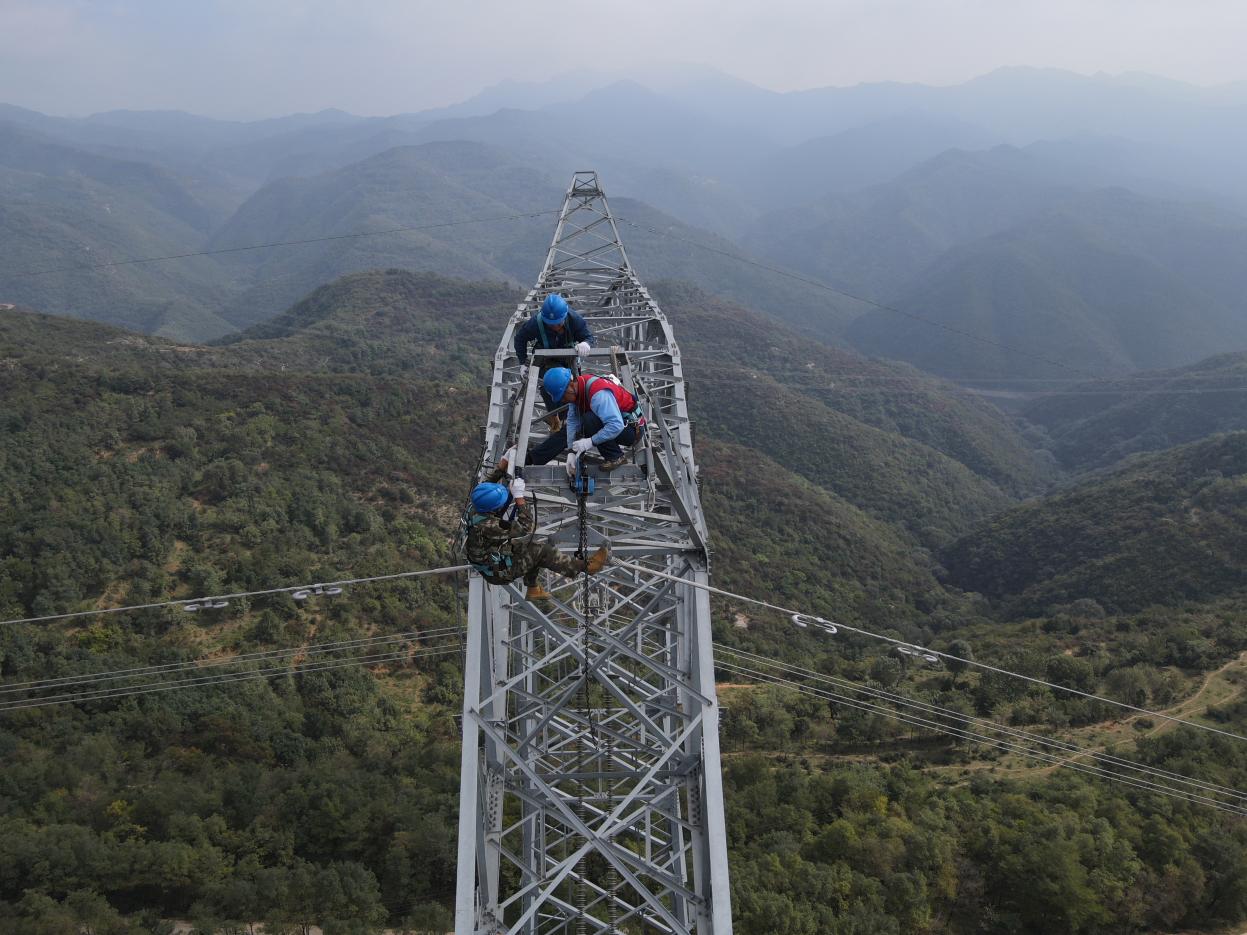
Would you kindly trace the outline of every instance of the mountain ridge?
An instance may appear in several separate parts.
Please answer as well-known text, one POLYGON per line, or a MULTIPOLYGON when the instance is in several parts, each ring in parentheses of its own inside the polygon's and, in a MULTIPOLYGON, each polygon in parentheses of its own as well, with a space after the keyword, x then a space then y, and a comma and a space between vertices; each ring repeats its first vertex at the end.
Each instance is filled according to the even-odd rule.
POLYGON ((1059 461, 1073 470, 1104 468, 1134 453, 1157 450, 1193 441, 1208 435, 1247 429, 1247 409, 1242 404, 1247 388, 1247 352, 1231 352, 1210 357, 1183 368, 1138 373, 1110 381, 1072 385, 1068 390, 1037 397, 1020 410, 1025 418, 1044 427, 1051 437, 1052 449, 1059 461))
POLYGON ((906 360, 950 377, 1012 379, 1067 377, 1072 369, 1109 376, 1127 371, 1188 364, 1227 346, 1247 346, 1247 320, 1238 267, 1229 262, 1194 264, 1187 259, 1194 241, 1226 257, 1247 241, 1247 219, 1234 217, 1227 228, 1201 206, 1172 205, 1165 211, 1153 200, 1121 189, 1103 189, 1062 199, 1045 212, 1005 230, 949 249, 909 282, 889 304, 956 329, 980 334, 1025 353, 971 346, 955 334, 883 310, 868 313, 849 325, 848 338, 863 351, 906 360))
POLYGON ((1241 561, 1247 538, 1247 431, 1214 436, 1161 452, 1141 454, 1044 499, 1013 507, 948 547, 940 556, 952 584, 1003 602, 1011 614, 1042 615, 1053 606, 1091 598, 1108 607, 1136 611, 1155 605, 1173 606, 1242 594, 1247 587, 1247 567, 1241 561))

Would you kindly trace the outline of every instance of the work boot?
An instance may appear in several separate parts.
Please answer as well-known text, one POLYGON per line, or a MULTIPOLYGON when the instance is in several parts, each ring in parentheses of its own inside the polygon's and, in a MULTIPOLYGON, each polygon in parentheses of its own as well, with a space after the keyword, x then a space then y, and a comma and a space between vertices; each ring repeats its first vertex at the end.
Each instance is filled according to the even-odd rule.
POLYGON ((553 596, 539 583, 528 586, 526 593, 526 598, 529 602, 544 601, 550 600, 553 596))
POLYGON ((607 546, 601 546, 587 559, 585 569, 588 574, 593 575, 598 573, 604 568, 609 556, 609 550, 607 546))
POLYGON ((552 433, 558 433, 563 427, 563 421, 560 415, 556 413, 547 417, 545 421, 548 427, 552 433))
POLYGON ((619 458, 601 463, 599 467, 599 471, 609 472, 628 463, 628 459, 627 455, 621 455, 619 458))

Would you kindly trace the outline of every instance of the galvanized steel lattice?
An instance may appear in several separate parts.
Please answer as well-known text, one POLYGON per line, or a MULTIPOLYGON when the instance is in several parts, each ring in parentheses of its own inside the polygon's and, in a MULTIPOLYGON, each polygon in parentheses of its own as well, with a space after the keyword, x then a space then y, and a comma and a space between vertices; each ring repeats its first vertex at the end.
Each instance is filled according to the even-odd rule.
MULTIPOLYGON (((535 365, 521 368, 512 349, 514 333, 552 291, 560 293, 591 323, 598 345, 583 365, 591 373, 614 372, 642 401, 649 428, 630 463, 607 474, 590 467, 596 486, 587 503, 589 549, 609 540, 614 554, 636 565, 675 575, 688 585, 611 564, 589 583, 548 576, 553 601, 541 606, 525 601, 522 583, 496 588, 474 574, 470 587, 465 689, 456 935, 628 932, 730 935, 731 921, 708 595, 692 585, 707 582, 708 556, 679 351, 666 318, 634 275, 595 172, 574 175, 540 279, 512 316, 497 352, 486 428, 485 461, 494 464, 513 443, 522 451, 546 432, 535 365)), ((563 551, 576 550, 579 538, 578 502, 561 463, 525 469, 528 488, 539 501, 538 536, 551 536, 563 551)))

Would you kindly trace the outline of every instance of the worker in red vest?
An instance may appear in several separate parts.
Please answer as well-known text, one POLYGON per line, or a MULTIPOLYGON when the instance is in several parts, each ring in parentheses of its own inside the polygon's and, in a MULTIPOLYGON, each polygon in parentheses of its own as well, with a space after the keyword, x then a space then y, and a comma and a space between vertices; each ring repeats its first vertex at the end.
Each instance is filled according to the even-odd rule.
POLYGON ((530 463, 543 464, 555 458, 567 447, 578 456, 596 446, 603 459, 602 470, 609 471, 627 462, 622 446, 632 447, 644 433, 645 423, 637 399, 612 376, 585 374, 574 376, 568 368, 556 367, 547 371, 543 378, 543 389, 556 405, 568 404, 565 438, 555 433, 530 453, 530 463))

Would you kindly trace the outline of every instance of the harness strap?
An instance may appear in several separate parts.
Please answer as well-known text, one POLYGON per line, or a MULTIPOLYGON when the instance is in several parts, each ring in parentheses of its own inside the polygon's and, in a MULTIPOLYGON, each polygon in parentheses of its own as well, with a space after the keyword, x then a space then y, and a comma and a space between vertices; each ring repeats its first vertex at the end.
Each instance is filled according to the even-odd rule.
MULTIPOLYGON (((495 549, 487 553, 491 563, 473 562, 469 557, 469 563, 483 576, 487 578, 493 578, 503 571, 511 568, 514 564, 513 557, 509 554, 504 554, 501 550, 495 549)), ((470 529, 475 527, 488 520, 491 514, 483 514, 476 511, 473 507, 469 506, 465 519, 465 525, 470 529)))
POLYGON ((492 556, 495 560, 494 564, 471 563, 476 570, 485 577, 493 578, 501 569, 510 569, 513 565, 513 559, 509 556, 502 557, 499 553, 495 552, 492 556))
MULTIPOLYGON (((626 411, 621 410, 621 414, 626 424, 643 424, 645 420, 639 397, 629 392, 633 400, 633 407, 626 411)), ((586 380, 583 387, 585 412, 591 411, 592 385, 604 377, 594 376, 586 380)), ((614 384, 616 381, 607 381, 614 384)))

